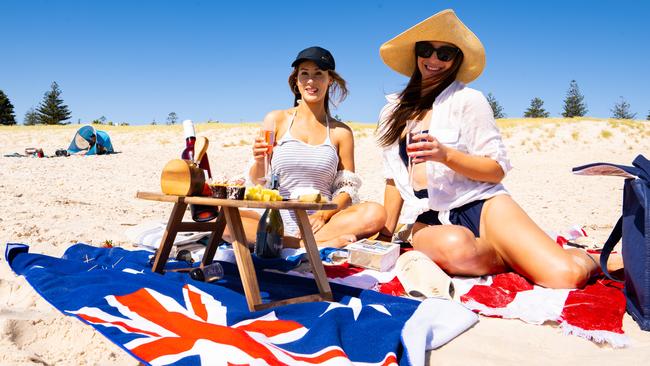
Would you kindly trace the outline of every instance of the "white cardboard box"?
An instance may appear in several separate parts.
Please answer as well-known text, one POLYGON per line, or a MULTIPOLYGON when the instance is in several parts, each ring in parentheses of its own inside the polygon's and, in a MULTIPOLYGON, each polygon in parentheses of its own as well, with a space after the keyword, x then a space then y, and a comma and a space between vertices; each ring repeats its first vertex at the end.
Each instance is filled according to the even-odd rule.
POLYGON ((393 267, 399 256, 400 248, 399 244, 375 240, 363 239, 350 244, 345 248, 349 251, 348 263, 352 265, 358 266, 384 272, 393 267))

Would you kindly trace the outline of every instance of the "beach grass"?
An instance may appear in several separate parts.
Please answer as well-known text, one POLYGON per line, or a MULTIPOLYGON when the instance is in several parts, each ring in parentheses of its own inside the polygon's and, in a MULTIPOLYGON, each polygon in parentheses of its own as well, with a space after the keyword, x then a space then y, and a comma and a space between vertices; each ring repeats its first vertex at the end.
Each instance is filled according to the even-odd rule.
MULTIPOLYGON (((585 122, 606 122, 610 128, 626 128, 639 130, 646 135, 650 135, 650 122, 643 120, 625 120, 606 118, 577 117, 573 118, 502 118, 496 120, 498 127, 503 130, 524 126, 530 129, 552 126, 557 127, 568 123, 585 122)), ((175 131, 182 133, 183 128, 181 123, 172 125, 164 124, 138 124, 120 125, 92 124, 97 129, 108 131, 175 131)), ((213 130, 244 128, 259 128, 260 122, 251 121, 249 122, 194 122, 197 132, 213 130)), ((22 125, 0 126, 0 131, 6 132, 17 131, 39 131, 45 129, 68 130, 75 130, 86 124, 53 125, 40 125, 26 126, 22 125)), ((345 122, 354 132, 373 133, 377 124, 351 121, 345 122)))

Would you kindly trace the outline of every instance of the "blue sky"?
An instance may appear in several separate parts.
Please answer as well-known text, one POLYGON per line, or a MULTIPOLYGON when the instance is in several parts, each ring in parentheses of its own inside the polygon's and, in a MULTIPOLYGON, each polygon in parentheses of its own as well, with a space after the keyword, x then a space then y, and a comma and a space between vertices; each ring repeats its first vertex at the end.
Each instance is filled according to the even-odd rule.
POLYGON ((375 1, 333 0, 325 2, 276 1, 101 1, 0 0, 0 34, 4 35, 0 55, 0 87, 10 99, 21 124, 26 110, 39 104, 52 81, 57 82, 72 113, 72 122, 85 122, 104 116, 110 121, 134 124, 165 123, 168 113, 175 112, 180 119, 232 121, 260 121, 268 110, 291 107, 292 97, 286 82, 292 61, 300 49, 317 44, 333 52, 339 73, 347 80, 351 95, 333 112, 345 120, 374 123, 388 93, 399 91, 407 81, 384 65, 378 55, 379 45, 416 23, 441 10, 451 7, 478 36, 486 47, 487 63, 484 73, 470 86, 495 96, 509 117, 521 117, 533 97, 541 97, 552 116, 560 116, 569 81, 576 79, 586 101, 589 116, 606 118, 621 95, 642 120, 650 113, 650 27, 647 22, 650 6, 649 1, 407 1, 375 1))

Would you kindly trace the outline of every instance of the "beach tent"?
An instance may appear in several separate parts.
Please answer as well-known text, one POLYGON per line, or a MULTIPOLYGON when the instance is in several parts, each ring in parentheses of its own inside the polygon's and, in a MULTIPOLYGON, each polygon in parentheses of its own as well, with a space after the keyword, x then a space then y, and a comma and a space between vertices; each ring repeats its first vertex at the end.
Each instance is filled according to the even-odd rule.
POLYGON ((92 125, 86 125, 79 128, 71 142, 68 151, 72 154, 87 150, 86 155, 105 154, 114 152, 110 137, 105 131, 96 130, 92 125))

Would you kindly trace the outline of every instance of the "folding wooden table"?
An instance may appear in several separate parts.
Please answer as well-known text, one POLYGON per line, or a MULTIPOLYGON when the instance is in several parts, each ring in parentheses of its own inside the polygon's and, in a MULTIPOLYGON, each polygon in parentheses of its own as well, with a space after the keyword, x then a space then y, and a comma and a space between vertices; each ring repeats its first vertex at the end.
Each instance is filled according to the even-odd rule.
POLYGON ((137 192, 136 197, 140 199, 174 203, 169 219, 153 264, 152 271, 159 273, 163 272, 176 236, 178 232, 199 231, 212 232, 210 237, 202 261, 202 266, 212 263, 218 246, 221 241, 224 230, 227 224, 232 238, 232 242, 237 264, 248 305, 250 311, 260 310, 279 305, 310 301, 332 301, 332 294, 317 247, 306 210, 327 210, 336 209, 337 205, 333 203, 310 203, 291 201, 281 201, 269 202, 242 200, 219 199, 207 197, 197 197, 166 195, 161 193, 143 192, 137 192), (239 208, 271 208, 293 210, 298 218, 298 224, 304 245, 315 280, 319 290, 319 294, 314 294, 262 304, 257 278, 243 228, 239 208), (196 222, 184 222, 183 217, 188 204, 196 204, 220 207, 216 221, 200 223, 196 222))

